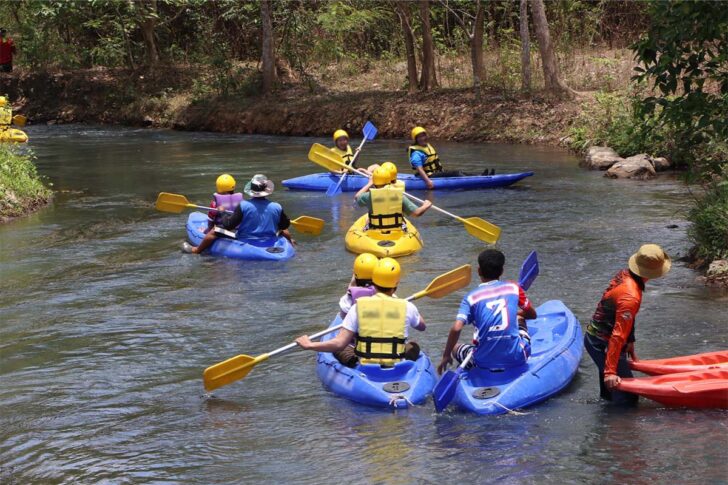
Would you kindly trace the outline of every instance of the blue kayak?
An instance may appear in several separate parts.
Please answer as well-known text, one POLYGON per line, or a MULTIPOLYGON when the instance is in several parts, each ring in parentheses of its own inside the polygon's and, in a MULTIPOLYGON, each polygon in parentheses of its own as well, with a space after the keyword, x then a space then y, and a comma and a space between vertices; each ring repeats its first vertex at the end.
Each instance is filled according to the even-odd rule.
POLYGON ((528 322, 532 345, 532 354, 524 366, 508 369, 493 369, 473 368, 464 372, 458 382, 455 396, 452 402, 462 409, 480 414, 489 415, 503 414, 509 411, 530 406, 543 401, 556 394, 568 385, 576 373, 583 351, 582 333, 579 321, 561 301, 551 300, 537 308, 538 318, 528 322))
MULTIPOLYGON (((432 178, 435 190, 475 189, 505 187, 513 184, 535 173, 529 171, 509 174, 480 176, 446 177, 432 178)), ((326 191, 330 185, 338 183, 340 175, 331 173, 316 173, 285 180, 281 184, 293 190, 326 191)), ((341 185, 343 192, 355 192, 359 190, 369 181, 365 176, 349 174, 341 185)), ((427 190, 426 186, 423 180, 413 174, 399 174, 398 179, 404 181, 406 190, 427 190)))
MULTIPOLYGON (((207 252, 212 255, 245 260, 280 261, 291 259, 295 254, 295 249, 284 236, 271 239, 240 240, 218 237, 207 252)), ((200 212, 192 212, 189 216, 186 226, 189 242, 198 246, 204 237, 208 222, 207 215, 200 212)))
MULTIPOLYGON (((349 368, 343 365, 330 353, 318 353, 317 362, 317 373, 325 388, 349 400, 370 406, 384 408, 402 408, 423 403, 431 393, 436 382, 436 371, 426 353, 422 352, 416 361, 402 361, 391 367, 384 368, 375 364, 360 364, 355 368, 349 368)), ((335 337, 337 331, 322 337, 321 342, 335 337)), ((338 315, 330 326, 340 325, 342 319, 338 315)))

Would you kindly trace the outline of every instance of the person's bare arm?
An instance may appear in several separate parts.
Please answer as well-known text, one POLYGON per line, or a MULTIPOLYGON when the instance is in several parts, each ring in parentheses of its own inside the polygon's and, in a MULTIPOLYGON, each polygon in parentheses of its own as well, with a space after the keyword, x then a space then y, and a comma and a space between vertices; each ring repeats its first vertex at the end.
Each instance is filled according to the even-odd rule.
POLYGON ((459 339, 464 324, 460 320, 456 320, 450 330, 448 335, 448 339, 445 347, 441 361, 438 367, 438 373, 442 374, 452 362, 452 352, 459 339))
POLYGON ((423 204, 411 213, 409 215, 410 217, 414 217, 415 218, 419 217, 429 210, 430 207, 432 207, 432 202, 428 200, 425 200, 423 204))
POLYGON ((347 329, 343 328, 339 330, 338 335, 332 339, 322 342, 314 342, 306 335, 297 338, 296 343, 305 350, 311 350, 319 352, 336 352, 342 350, 351 342, 354 337, 354 333, 347 329))
POLYGON ((372 181, 373 180, 369 179, 368 183, 357 192, 354 196, 354 199, 356 202, 358 198, 362 195, 369 191, 369 190, 373 185, 372 181))
POLYGON ((424 180, 426 185, 428 189, 433 189, 434 185, 432 181, 422 167, 417 167, 417 171, 420 177, 424 180))

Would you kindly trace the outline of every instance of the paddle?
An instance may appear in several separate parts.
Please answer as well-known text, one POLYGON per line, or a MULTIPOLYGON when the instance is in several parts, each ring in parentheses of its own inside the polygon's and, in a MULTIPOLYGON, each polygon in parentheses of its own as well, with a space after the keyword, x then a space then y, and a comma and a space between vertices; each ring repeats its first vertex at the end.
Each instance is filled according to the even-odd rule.
MULTIPOLYGON (((274 356, 295 348, 298 345, 294 342, 267 353, 262 354, 256 357, 241 354, 209 367, 203 373, 204 387, 208 392, 246 377, 254 366, 274 356)), ((410 296, 405 300, 410 301, 426 296, 433 298, 440 298, 469 284, 471 279, 471 265, 464 265, 439 276, 431 281, 427 288, 410 296)), ((343 324, 341 324, 322 331, 310 336, 312 340, 342 328, 343 324)))
MULTIPOLYGON (((433 209, 457 220, 462 223, 469 234, 487 243, 492 244, 498 241, 501 231, 499 227, 489 222, 477 217, 463 218, 432 205, 433 209)), ((345 164, 339 155, 331 151, 325 146, 318 144, 313 144, 309 152, 309 159, 314 162, 330 171, 334 171, 338 168, 342 168, 368 176, 365 171, 352 168, 345 164)), ((422 204, 424 201, 410 194, 405 192, 405 195, 411 199, 422 204)))
MULTIPOLYGON (((450 370, 443 374, 433 390, 433 399, 437 413, 444 411, 455 395, 457 388, 457 384, 461 376, 473 355, 472 350, 454 372, 450 370)), ((519 285, 525 290, 529 289, 539 272, 539 269, 536 251, 532 251, 522 265, 519 276, 519 285)))
POLYGON ((12 123, 18 126, 25 126, 27 122, 27 118, 23 115, 16 115, 12 117, 12 123))
MULTIPOLYGON (((206 210, 214 210, 220 212, 233 213, 228 210, 223 211, 218 209, 192 204, 184 195, 161 192, 158 196, 155 206, 157 210, 173 213, 181 213, 187 208, 196 208, 206 210)), ((318 235, 322 232, 325 222, 321 219, 308 216, 301 216, 296 219, 290 221, 292 226, 304 234, 318 235)))
MULTIPOLYGON (((363 129, 363 138, 358 148, 357 148, 351 161, 348 165, 353 166, 361 151, 366 141, 374 140, 378 131, 376 127, 370 122, 368 120, 363 129)), ((341 174, 337 184, 331 184, 325 193, 329 197, 336 196, 342 192, 341 186, 349 171, 346 171, 341 174)))

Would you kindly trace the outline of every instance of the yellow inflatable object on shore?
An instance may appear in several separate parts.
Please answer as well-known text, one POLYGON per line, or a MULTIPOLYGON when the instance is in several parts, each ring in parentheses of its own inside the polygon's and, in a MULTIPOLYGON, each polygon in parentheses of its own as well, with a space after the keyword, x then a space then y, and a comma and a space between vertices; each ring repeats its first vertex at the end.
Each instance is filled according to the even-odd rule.
POLYGON ((28 141, 28 135, 21 130, 13 128, 6 127, 4 128, 0 128, 0 142, 7 143, 24 143, 28 141))
POLYGON ((348 251, 355 253, 370 253, 380 257, 391 257, 395 258, 412 254, 420 250, 423 246, 418 231, 410 221, 405 219, 407 230, 394 229, 385 231, 373 230, 364 230, 369 216, 364 213, 349 229, 345 237, 345 244, 348 251))

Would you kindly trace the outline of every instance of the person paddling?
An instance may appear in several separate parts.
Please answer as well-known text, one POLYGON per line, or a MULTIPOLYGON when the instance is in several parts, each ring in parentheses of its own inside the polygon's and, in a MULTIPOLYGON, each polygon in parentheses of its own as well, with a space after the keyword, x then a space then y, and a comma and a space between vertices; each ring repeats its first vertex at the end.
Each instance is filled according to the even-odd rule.
POLYGON ((362 253, 355 258, 353 266, 353 274, 352 279, 346 292, 341 298, 339 302, 340 312, 341 317, 344 318, 350 310, 353 304, 362 296, 372 296, 375 292, 372 280, 373 271, 379 260, 376 256, 370 253, 362 253))
POLYGON ((620 391, 616 389, 622 377, 633 377, 627 359, 637 360, 634 348, 635 337, 634 332, 635 318, 640 309, 646 281, 664 276, 671 268, 671 259, 660 246, 653 244, 645 244, 629 259, 627 268, 622 269, 614 276, 603 294, 584 336, 584 346, 598 369, 600 388, 600 397, 616 404, 631 405, 636 403, 638 399, 637 395, 620 391))
POLYGON ((530 341, 525 320, 534 319, 537 315, 524 290, 515 282, 499 281, 504 269, 505 257, 503 253, 495 249, 486 249, 478 255, 478 273, 481 279, 481 284, 466 295, 462 300, 455 322, 451 328, 438 370, 441 375, 455 359, 461 363, 473 352, 473 356, 465 368, 478 367, 488 369, 501 369, 523 365, 527 361, 531 351, 530 341), (473 344, 458 344, 461 331, 467 324, 474 325, 473 344))
POLYGON ((306 334, 295 340, 302 349, 320 352, 332 352, 344 366, 354 368, 358 363, 391 366, 403 359, 415 361, 421 355, 418 343, 408 340, 409 327, 423 332, 426 328, 425 322, 414 304, 393 296, 400 281, 401 269, 397 261, 391 258, 381 258, 372 272, 372 280, 376 291, 374 295, 359 298, 343 320, 343 327, 335 338, 322 342, 312 342, 306 334), (355 339, 355 348, 349 345, 355 339))
POLYGON ((404 187, 391 184, 392 180, 391 172, 385 168, 380 166, 374 172, 369 182, 355 194, 354 199, 359 206, 368 208, 369 214, 368 229, 372 229, 386 231, 394 229, 401 229, 405 227, 404 213, 414 218, 421 217, 432 205, 431 201, 426 201, 419 207, 410 200, 404 196, 404 187))
MULTIPOLYGON (((222 228, 228 231, 237 228, 236 239, 241 240, 248 240, 255 239, 262 240, 276 238, 279 233, 288 239, 292 244, 296 244, 288 231, 290 220, 279 203, 267 200, 267 196, 274 192, 274 184, 265 175, 257 174, 245 185, 244 192, 251 200, 241 200, 235 208, 233 214, 225 214, 222 218, 222 228)), ((196 254, 200 254, 212 245, 215 239, 214 232, 210 230, 198 247, 194 247, 187 243, 183 243, 183 251, 196 254)))
MULTIPOLYGON (((353 151, 349 143, 349 135, 344 129, 337 129, 333 135, 333 139, 335 146, 330 148, 331 151, 342 157, 343 163, 350 165, 355 169, 359 168, 357 162, 359 150, 353 151)), ((370 174, 380 165, 374 164, 363 170, 370 174)), ((348 171, 342 168, 341 173, 347 172, 348 171)))
MULTIPOLYGON (((408 149, 408 156, 410 164, 416 175, 423 179, 428 189, 434 189, 434 184, 431 179, 441 177, 459 177, 473 175, 457 170, 444 170, 443 166, 437 153, 433 146, 429 143, 427 131, 421 126, 416 126, 411 131, 411 139, 413 143, 408 149)), ((496 170, 491 170, 485 169, 481 175, 494 175, 496 170)))

